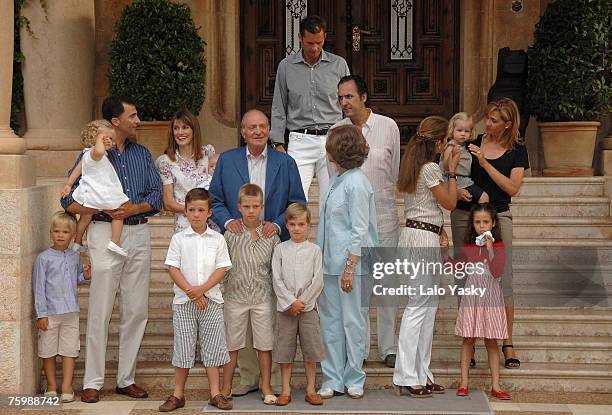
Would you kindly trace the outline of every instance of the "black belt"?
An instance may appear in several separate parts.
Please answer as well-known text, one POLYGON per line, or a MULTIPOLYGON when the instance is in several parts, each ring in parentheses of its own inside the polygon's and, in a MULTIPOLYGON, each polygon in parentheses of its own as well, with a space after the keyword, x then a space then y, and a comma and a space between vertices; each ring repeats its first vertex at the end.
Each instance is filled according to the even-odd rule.
MULTIPOLYGON (((144 224, 148 223, 148 218, 142 217, 140 218, 130 218, 124 219, 123 224, 126 225, 137 225, 144 224)), ((97 213, 92 216, 92 221, 112 222, 112 218, 109 216, 101 213, 97 213)))
POLYGON ((325 135, 328 133, 328 129, 301 129, 299 130, 295 130, 291 132, 293 132, 302 134, 317 135, 325 135))
POLYGON ((406 227, 412 228, 429 231, 435 233, 439 235, 441 232, 441 227, 439 226, 424 222, 413 220, 407 219, 406 222, 406 227))

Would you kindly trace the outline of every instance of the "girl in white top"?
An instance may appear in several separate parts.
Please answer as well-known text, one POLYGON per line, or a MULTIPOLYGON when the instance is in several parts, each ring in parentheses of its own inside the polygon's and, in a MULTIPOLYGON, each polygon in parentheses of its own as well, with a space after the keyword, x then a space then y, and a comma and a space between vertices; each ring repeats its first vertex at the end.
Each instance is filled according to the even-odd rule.
MULTIPOLYGON (((121 183, 114 168, 107 157, 107 151, 112 148, 115 134, 111 124, 105 120, 97 120, 89 123, 81 133, 81 141, 85 149, 82 158, 70 175, 62 193, 62 197, 66 197, 79 177, 81 181, 73 193, 73 200, 85 207, 101 210, 114 210, 130 200, 123 192, 121 183)), ((127 256, 127 252, 119 245, 123 226, 123 219, 113 219, 111 223, 111 238, 107 246, 108 249, 122 256, 127 256)), ((72 249, 78 252, 83 250, 82 244, 83 236, 92 218, 93 214, 81 214, 77 224, 77 232, 72 249)))

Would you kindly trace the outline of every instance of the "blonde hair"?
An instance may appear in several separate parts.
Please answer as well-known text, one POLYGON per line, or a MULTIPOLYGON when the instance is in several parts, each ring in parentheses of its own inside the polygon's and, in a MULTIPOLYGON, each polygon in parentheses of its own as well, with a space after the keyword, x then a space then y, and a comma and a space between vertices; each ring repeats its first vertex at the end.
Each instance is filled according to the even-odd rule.
POLYGON ((448 129, 448 121, 444 118, 440 116, 429 116, 421 121, 417 129, 416 133, 410 140, 404 153, 401 163, 397 187, 400 192, 407 193, 415 193, 417 182, 423 165, 434 160, 437 154, 436 149, 438 142, 443 141, 446 137, 448 129))
POLYGON ((485 114, 488 118, 491 112, 498 111, 501 119, 504 123, 508 122, 512 123, 510 127, 505 129, 500 139, 500 143, 506 150, 510 150, 516 146, 519 142, 520 135, 519 131, 520 123, 520 118, 518 108, 515 102, 509 98, 503 98, 490 102, 486 107, 485 114))
POLYGON ((50 230, 52 230, 54 226, 59 224, 64 225, 68 225, 72 233, 76 233, 76 226, 77 224, 75 218, 70 214, 64 211, 56 211, 51 218, 50 230))
POLYGON ((108 129, 113 130, 112 124, 108 121, 104 119, 100 119, 92 121, 86 125, 86 127, 82 130, 80 135, 82 144, 84 148, 89 148, 94 146, 101 129, 108 129))
POLYGON ((309 225, 311 222, 311 215, 306 205, 299 203, 291 203, 287 208, 285 212, 285 221, 287 222, 300 216, 306 213, 306 220, 309 225))
POLYGON ((455 127, 456 121, 461 121, 470 123, 472 127, 470 137, 465 141, 472 141, 475 139, 474 128, 474 122, 472 116, 465 112, 459 112, 452 116, 449 122, 447 133, 447 137, 449 140, 453 139, 453 135, 455 127))
POLYGON ((263 197, 263 193, 262 189, 258 186, 254 184, 244 184, 240 189, 238 195, 238 203, 241 204, 243 197, 259 197, 262 203, 264 202, 263 197))

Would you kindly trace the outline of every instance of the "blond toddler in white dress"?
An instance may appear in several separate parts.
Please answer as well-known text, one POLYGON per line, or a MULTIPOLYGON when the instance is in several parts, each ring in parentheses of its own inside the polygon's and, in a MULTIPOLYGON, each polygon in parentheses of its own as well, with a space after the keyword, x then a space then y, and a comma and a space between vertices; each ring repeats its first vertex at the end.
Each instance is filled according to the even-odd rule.
MULTIPOLYGON (((107 157, 107 151, 112 148, 115 134, 111 124, 105 120, 97 120, 89 123, 81 133, 81 139, 85 149, 82 158, 70 175, 62 193, 62 198, 67 196, 80 175, 80 181, 73 193, 73 199, 82 206, 103 211, 114 210, 130 200, 123 192, 122 185, 114 168, 107 157)), ((111 223, 111 238, 106 248, 122 256, 127 256, 127 252, 121 246, 120 240, 123 227, 123 219, 113 219, 111 223)), ((92 218, 93 214, 81 214, 77 224, 77 231, 72 249, 78 251, 83 250, 82 245, 83 236, 92 218)))

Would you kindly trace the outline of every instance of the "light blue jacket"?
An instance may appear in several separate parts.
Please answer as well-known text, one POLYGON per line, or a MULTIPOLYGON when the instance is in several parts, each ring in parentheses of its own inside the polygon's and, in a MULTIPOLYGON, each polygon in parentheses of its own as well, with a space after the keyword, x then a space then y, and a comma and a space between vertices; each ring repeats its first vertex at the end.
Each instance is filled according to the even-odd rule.
MULTIPOLYGON (((337 172, 331 179, 330 187, 320 211, 320 220, 317 232, 317 242, 323 253, 323 272, 327 275, 341 275, 345 267, 347 258, 349 253, 358 256, 362 255, 361 247, 377 247, 379 243, 376 231, 376 214, 372 187, 368 179, 361 169, 357 168, 346 171, 340 177, 337 172)), ((362 275, 361 260, 357 263, 356 274, 362 275)))

